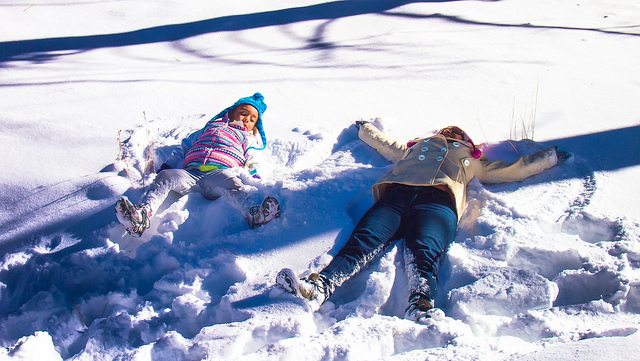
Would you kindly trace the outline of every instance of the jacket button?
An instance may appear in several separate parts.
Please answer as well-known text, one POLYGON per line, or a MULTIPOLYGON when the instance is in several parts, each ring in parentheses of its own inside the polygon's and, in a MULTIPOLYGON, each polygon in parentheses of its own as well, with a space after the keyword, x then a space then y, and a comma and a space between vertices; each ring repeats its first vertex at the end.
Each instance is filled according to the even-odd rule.
POLYGON ((436 156, 436 161, 441 162, 444 158, 442 156, 438 156, 437 158, 436 156))
POLYGON ((446 152, 447 150, 447 148, 445 147, 443 147, 439 150, 442 152, 446 152))
POLYGON ((429 148, 425 146, 425 147, 422 148, 422 152, 427 152, 429 148))
POLYGON ((468 167, 470 163, 468 159, 465 159, 463 162, 464 166, 467 167, 468 167))
POLYGON ((418 158, 421 162, 422 161, 425 159, 425 156, 421 154, 421 155, 418 156, 418 158))
POLYGON ((460 145, 460 143, 458 142, 454 142, 451 144, 455 147, 459 147, 460 145))

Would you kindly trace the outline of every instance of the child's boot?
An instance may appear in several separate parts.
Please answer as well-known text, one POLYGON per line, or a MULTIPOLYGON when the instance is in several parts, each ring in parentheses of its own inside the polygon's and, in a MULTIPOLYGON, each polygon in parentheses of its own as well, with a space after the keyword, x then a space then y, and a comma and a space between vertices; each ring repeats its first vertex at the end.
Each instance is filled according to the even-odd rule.
POLYGON ((248 223, 251 228, 256 228, 269 222, 274 219, 279 217, 281 213, 280 207, 279 203, 275 197, 269 196, 265 198, 260 206, 252 206, 249 210, 247 218, 248 223))
POLYGON ((148 208, 144 205, 140 206, 136 206, 131 203, 128 198, 123 196, 120 200, 117 201, 115 209, 118 221, 123 225, 128 233, 134 236, 141 237, 144 231, 150 227, 150 216, 148 208))

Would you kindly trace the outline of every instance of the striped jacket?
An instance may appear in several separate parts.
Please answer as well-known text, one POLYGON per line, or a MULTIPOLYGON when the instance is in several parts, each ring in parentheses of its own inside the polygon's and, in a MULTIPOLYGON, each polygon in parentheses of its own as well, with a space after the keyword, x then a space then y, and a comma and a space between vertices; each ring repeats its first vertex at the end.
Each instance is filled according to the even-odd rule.
POLYGON ((257 145, 257 138, 251 133, 246 131, 242 125, 228 123, 228 117, 210 120, 203 128, 193 133, 183 140, 180 147, 172 152, 171 156, 165 163, 174 168, 180 166, 185 169, 203 169, 203 166, 212 169, 219 169, 241 167, 252 165, 253 151, 252 147, 257 145))

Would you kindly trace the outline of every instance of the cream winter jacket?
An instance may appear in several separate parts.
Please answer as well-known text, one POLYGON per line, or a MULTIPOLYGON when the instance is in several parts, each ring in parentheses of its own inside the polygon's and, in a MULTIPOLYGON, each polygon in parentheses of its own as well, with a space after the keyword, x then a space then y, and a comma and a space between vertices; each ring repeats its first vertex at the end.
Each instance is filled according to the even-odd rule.
POLYGON ((437 135, 417 140, 416 144, 410 147, 403 143, 392 140, 370 123, 365 123, 360 128, 358 134, 360 139, 380 153, 385 158, 395 164, 391 171, 372 187, 374 200, 378 200, 390 184, 402 184, 418 186, 447 186, 454 198, 459 220, 466 206, 466 187, 475 176, 482 183, 497 183, 521 181, 528 177, 539 173, 557 164, 557 156, 554 148, 548 148, 533 154, 522 157, 510 164, 502 161, 490 161, 485 158, 475 159, 470 154, 472 149, 471 145, 465 142, 437 135))

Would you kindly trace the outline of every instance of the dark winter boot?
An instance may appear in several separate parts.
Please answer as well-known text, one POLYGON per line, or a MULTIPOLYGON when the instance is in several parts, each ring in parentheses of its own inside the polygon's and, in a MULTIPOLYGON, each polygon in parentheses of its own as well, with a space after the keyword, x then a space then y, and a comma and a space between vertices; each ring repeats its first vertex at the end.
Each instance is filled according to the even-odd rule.
POLYGON ((413 293, 409 300, 409 305, 405 312, 405 318, 420 323, 428 323, 429 320, 442 320, 445 316, 441 309, 435 308, 433 300, 420 293, 413 293))

